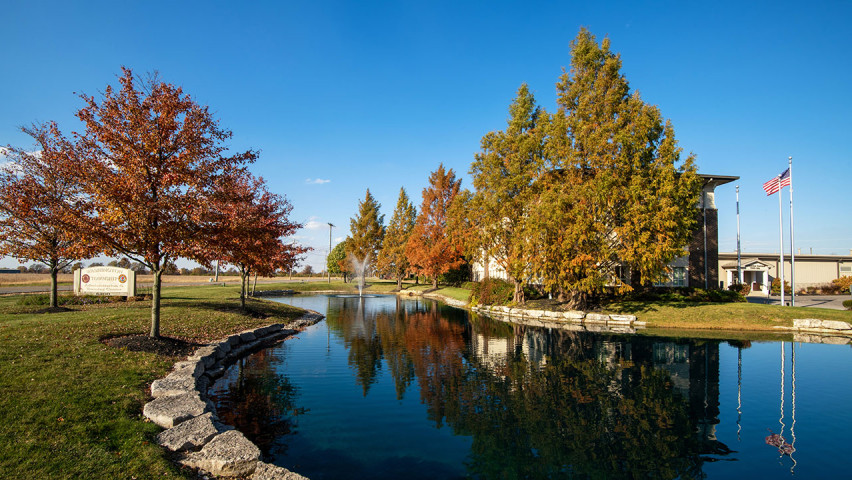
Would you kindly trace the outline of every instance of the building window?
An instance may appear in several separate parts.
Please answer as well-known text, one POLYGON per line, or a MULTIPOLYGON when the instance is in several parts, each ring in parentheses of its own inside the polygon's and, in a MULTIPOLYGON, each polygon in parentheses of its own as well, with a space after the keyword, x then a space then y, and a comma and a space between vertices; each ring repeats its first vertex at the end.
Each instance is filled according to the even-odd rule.
POLYGON ((672 272, 671 279, 672 286, 679 287, 686 287, 686 267, 674 267, 672 272))
POLYGON ((663 274, 663 278, 653 284, 659 287, 687 287, 686 271, 686 267, 672 267, 671 273, 663 274))

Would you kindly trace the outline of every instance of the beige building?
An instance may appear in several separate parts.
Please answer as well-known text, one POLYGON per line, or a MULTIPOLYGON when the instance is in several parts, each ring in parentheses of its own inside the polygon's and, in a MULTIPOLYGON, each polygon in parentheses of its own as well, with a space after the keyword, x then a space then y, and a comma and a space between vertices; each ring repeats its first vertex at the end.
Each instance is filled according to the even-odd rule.
MULTIPOLYGON (((852 250, 849 255, 824 255, 796 254, 795 259, 795 286, 797 291, 804 288, 813 287, 830 283, 835 279, 845 276, 852 276, 852 250)), ((753 294, 761 293, 767 295, 773 279, 780 276, 779 266, 780 262, 778 253, 741 253, 741 267, 743 274, 743 282, 751 285, 753 294)), ((720 253, 719 258, 720 286, 725 289, 737 279, 737 252, 720 253)), ((791 264, 789 255, 785 255, 784 262, 784 274, 786 282, 790 282, 791 274, 791 264)))

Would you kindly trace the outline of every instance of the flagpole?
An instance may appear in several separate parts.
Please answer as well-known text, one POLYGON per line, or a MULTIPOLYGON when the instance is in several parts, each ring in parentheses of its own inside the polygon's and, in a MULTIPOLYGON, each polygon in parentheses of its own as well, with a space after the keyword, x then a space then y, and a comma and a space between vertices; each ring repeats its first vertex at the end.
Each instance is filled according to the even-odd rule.
MULTIPOLYGON (((788 166, 790 184, 789 188, 790 196, 790 222, 791 254, 791 294, 792 306, 795 306, 796 291, 795 280, 795 249, 794 236, 793 213, 793 194, 792 171, 792 156, 788 157, 789 163, 789 168, 788 166)), ((780 191, 779 196, 780 198, 780 191)))
POLYGON ((740 222, 739 199, 739 187, 737 184, 736 189, 736 203, 737 225, 737 270, 738 284, 742 285, 743 281, 743 275, 741 265, 741 256, 740 233, 740 222))
POLYGON ((779 227, 780 249, 780 260, 779 264, 780 276, 780 302, 781 306, 785 306, 785 292, 784 285, 785 287, 784 268, 783 241, 783 211, 781 195, 781 175, 778 175, 777 180, 778 184, 779 204, 779 227))

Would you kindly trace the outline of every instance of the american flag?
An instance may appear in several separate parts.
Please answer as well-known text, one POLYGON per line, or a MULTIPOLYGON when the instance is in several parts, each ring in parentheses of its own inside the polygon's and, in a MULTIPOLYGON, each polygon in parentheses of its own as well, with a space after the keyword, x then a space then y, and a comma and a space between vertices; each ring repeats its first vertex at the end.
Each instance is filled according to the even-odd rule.
POLYGON ((763 188, 766 192, 768 196, 778 192, 782 188, 786 186, 790 186, 791 182, 790 173, 790 169, 788 168, 780 175, 775 177, 768 181, 763 184, 763 188))

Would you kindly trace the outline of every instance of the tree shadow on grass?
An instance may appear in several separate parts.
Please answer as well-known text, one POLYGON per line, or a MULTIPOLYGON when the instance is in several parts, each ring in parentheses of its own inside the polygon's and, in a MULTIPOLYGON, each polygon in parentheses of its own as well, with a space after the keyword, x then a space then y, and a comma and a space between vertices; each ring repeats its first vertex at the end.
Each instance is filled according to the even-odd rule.
POLYGON ((653 312, 657 312, 663 307, 681 309, 691 308, 719 304, 712 302, 615 302, 604 305, 604 308, 610 309, 622 313, 633 314, 653 312))

